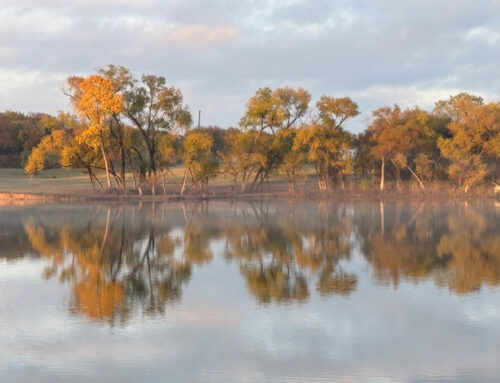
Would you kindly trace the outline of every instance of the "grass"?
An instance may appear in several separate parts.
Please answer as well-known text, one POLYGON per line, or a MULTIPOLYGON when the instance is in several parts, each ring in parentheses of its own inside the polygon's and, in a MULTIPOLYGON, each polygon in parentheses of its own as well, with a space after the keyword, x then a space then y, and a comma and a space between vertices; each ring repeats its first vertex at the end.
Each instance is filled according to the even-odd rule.
MULTIPOLYGON (((25 175, 22 169, 0 169, 0 194, 37 194, 36 198, 44 196, 54 196, 84 198, 101 198, 102 194, 93 192, 88 176, 82 169, 54 169, 46 170, 31 178, 25 175)), ((489 198, 494 197, 493 188, 488 185, 479 186, 466 195, 456 190, 451 184, 442 182, 430 184, 424 193, 413 183, 407 181, 404 185, 404 191, 400 193, 396 191, 394 182, 387 182, 387 190, 381 193, 375 181, 369 184, 353 182, 344 190, 337 188, 328 196, 336 198, 359 199, 389 199, 420 198, 437 199, 462 197, 476 199, 489 198)), ((309 172, 298 179, 295 197, 309 199, 322 198, 326 196, 317 192, 315 175, 309 172)), ((220 197, 239 194, 239 186, 234 186, 232 178, 224 175, 220 175, 210 180, 210 194, 220 197)), ((288 189, 287 179, 281 175, 273 175, 270 182, 263 186, 264 194, 287 197, 288 189)), ((167 189, 170 196, 174 196, 179 193, 183 178, 184 169, 181 165, 170 169, 167 179, 167 189)), ((127 186, 132 187, 132 175, 127 173, 127 186)), ((160 179, 157 191, 159 196, 163 193, 160 179)), ((105 185, 105 178, 103 172, 99 176, 101 183, 105 185)), ((242 196, 248 196, 252 193, 247 193, 242 196)), ((253 193, 259 195, 263 193, 253 193)))
MULTIPOLYGON (((27 177, 22 169, 0 169, 0 193, 26 193, 49 194, 84 195, 93 192, 88 175, 81 169, 72 169, 68 170, 60 169, 51 169, 42 171, 34 177, 27 177)), ((184 171, 184 167, 180 166, 171 168, 167 176, 167 182, 170 186, 175 185, 178 189, 182 183, 184 171)), ((232 179, 227 176, 220 175, 210 180, 211 186, 218 187, 226 186, 232 184, 232 179)), ((132 175, 130 172, 126 177, 128 186, 132 186, 132 175)), ((102 184, 105 185, 105 175, 102 173, 98 176, 102 184)), ((282 178, 278 176, 275 181, 282 178)), ((161 194, 161 185, 159 192, 161 194)))
POLYGON ((81 170, 75 169, 69 170, 57 169, 45 170, 35 177, 31 178, 25 175, 23 169, 0 169, 0 192, 38 193, 62 194, 67 193, 87 193, 93 191, 87 175, 81 170))

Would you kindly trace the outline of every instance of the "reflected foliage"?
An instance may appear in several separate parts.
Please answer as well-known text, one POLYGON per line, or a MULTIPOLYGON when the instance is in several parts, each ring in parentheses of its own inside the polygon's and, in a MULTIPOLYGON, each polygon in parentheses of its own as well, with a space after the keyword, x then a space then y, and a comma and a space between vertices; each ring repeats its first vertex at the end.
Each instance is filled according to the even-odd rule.
POLYGON ((440 288, 445 288, 457 294, 469 294, 488 286, 498 286, 500 282, 500 228, 497 223, 500 211, 490 207, 384 204, 346 204, 332 203, 290 204, 283 202, 241 202, 235 203, 206 202, 182 205, 100 206, 63 206, 15 209, 3 207, 0 226, 4 232, 0 256, 10 261, 23 257, 41 257, 45 265, 43 276, 48 279, 56 279, 70 287, 68 306, 71 312, 84 315, 93 320, 122 324, 134 315, 163 315, 170 304, 179 301, 195 269, 207 267, 217 258, 237 267, 250 295, 261 304, 287 304, 304 302, 312 296, 346 296, 354 291, 364 270, 371 273, 376 283, 396 288, 402 283, 432 281, 440 288))
POLYGON ((188 281, 191 274, 191 263, 183 258, 175 259, 176 244, 169 235, 169 227, 156 221, 157 215, 149 217, 132 209, 106 209, 98 208, 83 219, 79 219, 77 225, 64 225, 57 234, 53 235, 45 228, 42 221, 30 218, 26 221, 25 232, 34 250, 43 257, 49 258, 50 262, 43 273, 46 278, 57 278, 62 282, 70 282, 71 288, 70 309, 74 312, 81 312, 93 319, 124 322, 132 311, 140 309, 146 315, 164 313, 166 304, 179 299, 182 291, 182 285, 188 281))
POLYGON ((357 232, 365 256, 371 265, 374 276, 380 282, 397 287, 402 281, 409 280, 417 282, 423 279, 432 278, 438 287, 447 287, 450 291, 460 294, 470 293, 480 289, 484 285, 497 286, 500 282, 500 229, 498 222, 500 212, 486 208, 479 209, 468 207, 437 207, 420 205, 416 207, 388 206, 381 204, 378 213, 372 208, 370 219, 360 219, 357 232))
POLYGON ((327 211, 324 206, 320 206, 320 210, 311 215, 309 211, 289 211, 285 214, 278 214, 254 207, 250 212, 245 206, 239 213, 239 219, 228 222, 225 234, 227 243, 225 256, 238 262, 250 292, 261 302, 282 301, 304 301, 310 294, 308 285, 313 281, 316 285, 316 290, 323 295, 336 293, 347 294, 356 287, 356 278, 342 271, 338 264, 341 259, 349 257, 351 247, 349 235, 351 225, 345 213, 345 208, 336 206, 327 211))

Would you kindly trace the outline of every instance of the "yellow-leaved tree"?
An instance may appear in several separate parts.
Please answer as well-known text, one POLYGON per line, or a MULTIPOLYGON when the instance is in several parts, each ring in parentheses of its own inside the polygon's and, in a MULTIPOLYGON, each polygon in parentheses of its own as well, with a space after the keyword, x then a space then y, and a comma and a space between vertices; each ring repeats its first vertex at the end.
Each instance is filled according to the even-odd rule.
POLYGON ((457 181, 467 194, 471 187, 484 179, 491 170, 489 165, 498 161, 500 150, 499 140, 500 132, 500 107, 497 103, 483 104, 482 98, 465 93, 460 93, 436 104, 435 113, 446 116, 449 120, 448 128, 451 137, 447 138, 439 137, 438 146, 442 154, 450 163, 448 170, 449 176, 457 181))
POLYGON ((44 137, 38 145, 33 149, 28 158, 27 163, 24 169, 26 174, 33 176, 44 169, 47 161, 49 157, 59 157, 65 141, 65 132, 62 130, 55 130, 49 135, 44 137))
POLYGON ((84 79, 75 80, 73 97, 72 98, 73 104, 76 110, 81 116, 87 120, 87 127, 76 138, 77 142, 81 144, 84 143, 92 149, 100 149, 106 173, 107 187, 111 188, 111 181, 106 143, 109 130, 107 127, 113 115, 121 111, 123 103, 121 95, 117 94, 111 80, 98 75, 92 75, 84 79))
POLYGON ((294 143, 293 150, 298 151, 302 150, 306 153, 307 159, 310 163, 314 164, 318 179, 318 187, 321 192, 328 192, 332 190, 335 175, 337 175, 343 188, 345 188, 344 177, 352 171, 352 161, 353 135, 349 132, 344 130, 343 125, 345 121, 359 115, 358 105, 348 97, 340 98, 335 98, 327 96, 322 96, 316 105, 318 112, 318 116, 313 123, 303 125, 298 131, 294 143))
POLYGON ((200 191, 208 192, 208 182, 210 177, 215 175, 218 165, 215 155, 212 151, 213 139, 211 135, 205 132, 198 130, 194 130, 187 133, 183 143, 183 157, 186 170, 182 187, 181 194, 182 196, 186 189, 187 174, 191 177, 192 183, 194 188, 200 191))

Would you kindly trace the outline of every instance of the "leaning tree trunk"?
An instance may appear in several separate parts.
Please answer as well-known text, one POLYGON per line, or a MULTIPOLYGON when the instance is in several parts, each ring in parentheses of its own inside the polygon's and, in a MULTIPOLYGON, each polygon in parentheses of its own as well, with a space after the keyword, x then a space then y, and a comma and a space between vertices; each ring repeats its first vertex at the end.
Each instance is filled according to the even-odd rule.
POLYGON ((401 191, 401 181, 400 170, 399 168, 394 161, 391 160, 394 166, 396 175, 396 182, 397 190, 400 191, 401 191))
POLYGON ((93 172, 92 175, 92 176, 94 180, 100 188, 102 192, 103 191, 104 192, 105 190, 103 186, 99 180, 93 172))
POLYGON ((469 192, 471 185, 472 184, 468 182, 467 181, 465 185, 464 192, 467 194, 469 192))
POLYGON ((101 137, 100 144, 102 157, 104 162, 106 175, 107 187, 109 190, 111 187, 111 181, 109 169, 109 166, 106 153, 104 147, 104 143, 102 137, 101 135, 101 137))
POLYGON ((188 173, 187 169, 185 169, 184 175, 183 182, 180 193, 181 196, 185 195, 184 194, 186 189, 188 173))
POLYGON ((424 185, 420 179, 414 171, 407 165, 408 170, 409 170, 414 177, 418 182, 420 187, 421 187, 422 190, 425 190, 425 186, 424 185))
POLYGON ((91 169, 90 167, 87 167, 87 170, 91 184, 93 191, 95 192, 96 190, 94 181, 91 169))

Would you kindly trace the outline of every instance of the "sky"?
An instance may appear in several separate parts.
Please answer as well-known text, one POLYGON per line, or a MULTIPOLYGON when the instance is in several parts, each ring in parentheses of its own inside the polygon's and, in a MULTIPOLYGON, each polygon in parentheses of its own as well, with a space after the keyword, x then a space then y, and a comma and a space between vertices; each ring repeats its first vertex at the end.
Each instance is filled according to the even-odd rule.
POLYGON ((372 110, 385 105, 420 106, 430 110, 435 101, 461 91, 467 91, 483 96, 487 101, 500 98, 498 75, 500 56, 500 0, 158 0, 0 0, 0 110, 55 113, 70 108, 61 88, 69 75, 88 75, 107 64, 124 65, 139 76, 144 73, 165 76, 168 83, 180 88, 194 116, 202 110, 202 125, 235 126, 244 112, 245 103, 259 87, 302 86, 310 91, 314 102, 323 94, 338 97, 349 96, 360 105, 361 115, 347 127, 354 131, 361 131, 368 121, 372 110))

